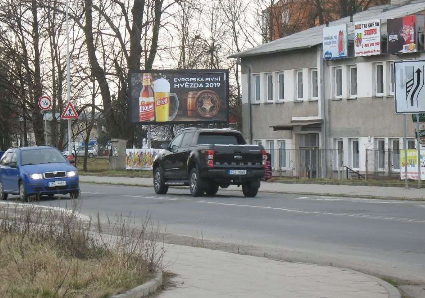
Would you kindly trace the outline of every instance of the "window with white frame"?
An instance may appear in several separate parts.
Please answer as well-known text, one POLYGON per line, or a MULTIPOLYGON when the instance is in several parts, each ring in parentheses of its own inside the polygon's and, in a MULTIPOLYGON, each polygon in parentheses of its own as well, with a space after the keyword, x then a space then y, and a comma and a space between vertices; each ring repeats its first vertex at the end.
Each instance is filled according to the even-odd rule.
POLYGON ((392 139, 390 142, 391 147, 391 151, 390 151, 392 163, 392 168, 395 170, 399 170, 400 168, 400 144, 399 139, 392 139))
POLYGON ((416 141, 414 140, 407 140, 408 149, 416 149, 416 141))
POLYGON ((394 62, 391 62, 389 66, 390 76, 390 80, 389 93, 390 95, 394 95, 395 83, 395 79, 394 66, 394 62))
POLYGON ((376 96, 383 96, 384 94, 384 68, 383 64, 379 64, 381 63, 375 65, 375 90, 376 96))
POLYGON ((273 74, 271 73, 266 73, 265 75, 266 79, 267 93, 267 102, 273 102, 273 94, 274 90, 273 85, 273 74))
POLYGON ((311 98, 314 99, 318 99, 319 95, 318 84, 318 73, 317 69, 312 69, 311 72, 311 81, 312 91, 311 98))
POLYGON ((302 70, 297 70, 296 73, 296 99, 303 99, 303 74, 302 70))
POLYGON ((270 158, 272 170, 274 167, 274 152, 275 154, 274 149, 275 149, 274 146, 274 140, 267 140, 266 143, 266 147, 269 154, 270 152, 270 158))
POLYGON ((356 98, 357 96, 357 68, 356 66, 352 66, 351 65, 349 74, 350 76, 350 88, 349 92, 350 94, 350 98, 356 98))
POLYGON ((253 91, 254 97, 254 101, 255 103, 259 103, 261 99, 261 93, 260 84, 261 86, 260 75, 258 74, 254 74, 253 77, 254 85, 253 83, 254 89, 254 93, 253 91))
POLYGON ((281 169, 285 169, 287 167, 286 164, 286 141, 278 141, 279 147, 279 166, 281 169))
POLYGON ((262 141, 260 140, 253 140, 253 144, 258 145, 262 145, 262 141))
POLYGON ((278 74, 277 72, 278 88, 278 99, 279 101, 283 101, 284 99, 284 89, 285 91, 284 82, 284 72, 279 72, 278 74))
POLYGON ((357 139, 353 139, 352 142, 352 166, 354 169, 358 169, 360 164, 359 155, 359 142, 357 139))
POLYGON ((282 23, 284 24, 288 24, 289 20, 290 20, 289 9, 283 9, 282 14, 282 23))
POLYGON ((342 68, 340 67, 335 67, 334 70, 334 81, 333 79, 334 88, 333 93, 334 91, 334 97, 337 98, 342 98, 342 68))
POLYGON ((343 140, 339 139, 340 140, 336 140, 336 157, 337 155, 336 162, 337 168, 342 168, 343 166, 344 149, 343 146, 343 140))
POLYGON ((377 151, 376 151, 378 163, 378 169, 380 170, 384 170, 385 166, 385 159, 386 161, 385 152, 385 140, 381 139, 379 139, 375 142, 377 142, 377 151))

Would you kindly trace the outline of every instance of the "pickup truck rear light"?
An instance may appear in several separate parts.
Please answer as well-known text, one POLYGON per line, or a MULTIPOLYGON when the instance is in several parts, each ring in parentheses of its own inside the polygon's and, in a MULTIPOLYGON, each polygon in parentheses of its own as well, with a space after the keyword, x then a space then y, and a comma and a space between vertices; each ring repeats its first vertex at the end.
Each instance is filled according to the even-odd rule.
POLYGON ((266 150, 262 150, 262 167, 266 168, 264 167, 266 167, 267 159, 267 154, 266 150))
POLYGON ((214 150, 207 150, 206 153, 207 153, 206 155, 207 163, 207 167, 213 167, 214 165, 214 154, 215 154, 214 150))

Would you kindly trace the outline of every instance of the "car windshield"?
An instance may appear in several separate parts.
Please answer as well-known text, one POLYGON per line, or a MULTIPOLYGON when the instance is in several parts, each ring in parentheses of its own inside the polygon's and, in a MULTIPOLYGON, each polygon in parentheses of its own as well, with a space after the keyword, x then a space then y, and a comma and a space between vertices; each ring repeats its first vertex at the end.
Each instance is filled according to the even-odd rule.
POLYGON ((65 163, 67 162, 63 156, 56 150, 52 148, 52 149, 47 148, 45 149, 23 150, 21 154, 21 165, 34 165, 50 163, 65 163))

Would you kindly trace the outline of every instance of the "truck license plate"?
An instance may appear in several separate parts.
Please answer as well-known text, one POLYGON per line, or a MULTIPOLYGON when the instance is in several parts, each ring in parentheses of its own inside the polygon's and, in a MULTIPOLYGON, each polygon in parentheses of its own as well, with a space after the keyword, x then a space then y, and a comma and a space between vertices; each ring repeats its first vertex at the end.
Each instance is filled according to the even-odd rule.
POLYGON ((229 170, 229 175, 246 175, 246 170, 229 170))
POLYGON ((49 187, 64 186, 66 185, 66 181, 56 181, 52 182, 49 182, 49 187))

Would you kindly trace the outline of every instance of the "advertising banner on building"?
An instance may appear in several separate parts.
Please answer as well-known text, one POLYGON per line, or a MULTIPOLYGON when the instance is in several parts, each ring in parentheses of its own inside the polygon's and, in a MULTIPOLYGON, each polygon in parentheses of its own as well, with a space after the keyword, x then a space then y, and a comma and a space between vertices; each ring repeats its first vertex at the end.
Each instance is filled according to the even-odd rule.
POLYGON ((229 93, 228 70, 169 70, 167 71, 153 71, 131 72, 129 74, 130 97, 129 100, 129 115, 131 123, 158 124, 196 123, 203 122, 228 122, 228 95, 229 93))
POLYGON ((153 170, 153 163, 156 156, 164 149, 126 149, 126 170, 153 170))
POLYGON ((417 33, 415 29, 416 23, 416 18, 415 14, 410 16, 406 16, 402 18, 392 19, 387 19, 388 45, 388 54, 410 53, 417 52, 417 33))
POLYGON ((323 59, 328 60, 338 59, 343 58, 347 58, 348 54, 347 29, 346 24, 342 25, 329 27, 323 27, 323 59))
POLYGON ((370 21, 359 22, 355 23, 355 31, 354 42, 355 56, 366 56, 377 55, 381 54, 381 39, 380 20, 372 20, 370 21))
MULTIPOLYGON (((414 180, 418 180, 418 151, 415 149, 408 149, 407 152, 407 178, 410 179, 414 180)), ((403 180, 405 179, 405 165, 406 163, 405 158, 405 154, 404 150, 400 150, 400 179, 403 180)), ((421 150, 420 158, 421 170, 421 180, 425 180, 425 151, 421 150)))
POLYGON ((413 113, 411 114, 425 113, 425 61, 398 61, 394 63, 395 75, 395 107, 396 113, 406 114, 413 113))

